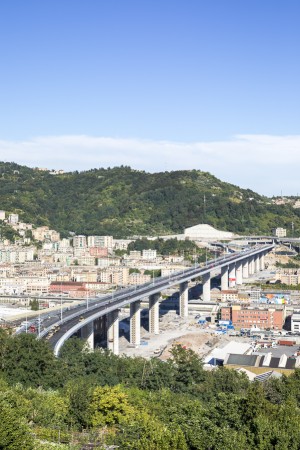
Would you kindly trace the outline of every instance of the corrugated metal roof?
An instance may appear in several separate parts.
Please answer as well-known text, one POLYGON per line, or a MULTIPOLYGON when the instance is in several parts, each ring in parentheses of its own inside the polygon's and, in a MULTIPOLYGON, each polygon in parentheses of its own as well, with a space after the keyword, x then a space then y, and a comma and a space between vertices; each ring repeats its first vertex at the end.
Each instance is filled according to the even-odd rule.
POLYGON ((255 366, 257 359, 257 358, 261 358, 257 355, 244 355, 234 354, 230 354, 227 361, 227 364, 235 365, 248 366, 255 366))

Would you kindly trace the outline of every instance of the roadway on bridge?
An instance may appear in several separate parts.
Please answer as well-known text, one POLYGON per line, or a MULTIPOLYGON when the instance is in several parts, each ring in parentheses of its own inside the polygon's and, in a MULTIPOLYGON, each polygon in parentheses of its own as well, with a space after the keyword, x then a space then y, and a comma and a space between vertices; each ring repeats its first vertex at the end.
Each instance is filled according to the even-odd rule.
POLYGON ((264 246, 257 246, 249 250, 240 252, 232 253, 227 256, 208 261, 204 267, 198 266, 190 268, 186 270, 174 273, 166 277, 158 277, 151 282, 134 288, 129 288, 120 290, 111 295, 105 296, 101 299, 98 298, 90 299, 89 304, 84 304, 68 311, 64 311, 62 320, 55 320, 47 318, 43 323, 43 328, 40 333, 40 337, 47 339, 47 334, 51 346, 54 348, 64 335, 69 335, 68 337, 79 329, 93 320, 102 316, 116 309, 119 309, 129 304, 142 299, 171 287, 209 273, 218 273, 222 267, 241 261, 249 257, 272 249, 275 245, 268 245, 264 246), (69 330, 73 330, 71 334, 69 330))

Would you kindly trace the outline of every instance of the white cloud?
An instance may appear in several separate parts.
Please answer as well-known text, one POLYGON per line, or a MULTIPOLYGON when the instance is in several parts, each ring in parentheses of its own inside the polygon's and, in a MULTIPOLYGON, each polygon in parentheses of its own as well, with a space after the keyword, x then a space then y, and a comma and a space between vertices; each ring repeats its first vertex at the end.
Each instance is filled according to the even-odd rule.
POLYGON ((197 169, 210 172, 223 180, 269 195, 275 194, 279 195, 282 190, 285 195, 300 193, 298 170, 300 162, 300 136, 238 135, 227 141, 199 142, 180 142, 114 138, 110 137, 97 137, 82 135, 72 135, 68 136, 45 136, 23 141, 0 141, 0 159, 6 161, 12 161, 34 167, 44 167, 68 170, 84 170, 92 168, 126 165, 151 172, 158 171, 189 169, 197 169))

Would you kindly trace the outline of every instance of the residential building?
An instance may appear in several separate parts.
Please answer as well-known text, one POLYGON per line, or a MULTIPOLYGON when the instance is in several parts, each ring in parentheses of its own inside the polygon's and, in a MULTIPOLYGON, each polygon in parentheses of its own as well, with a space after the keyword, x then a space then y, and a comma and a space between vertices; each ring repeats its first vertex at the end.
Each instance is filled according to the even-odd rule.
POLYGON ((151 275, 145 275, 141 273, 133 273, 129 275, 129 284, 132 285, 138 285, 150 282, 151 280, 151 275))
POLYGON ((120 260, 119 258, 103 257, 99 257, 97 261, 97 265, 102 268, 108 267, 111 266, 119 266, 120 264, 120 260))
POLYGON ((252 328, 255 324, 258 328, 265 329, 267 328, 281 330, 285 320, 285 309, 283 305, 277 308, 273 306, 269 308, 261 307, 247 307, 240 305, 231 305, 233 306, 221 307, 221 320, 231 320, 234 326, 239 329, 242 328, 252 328))
POLYGON ((117 286, 124 286, 128 284, 129 280, 129 269, 126 267, 112 267, 105 270, 104 270, 99 273, 99 281, 102 282, 106 283, 110 283, 117 286))
POLYGON ((236 290, 221 290, 221 301, 224 302, 229 302, 233 301, 234 302, 238 300, 238 291, 236 290))
POLYGON ((90 255, 96 257, 107 257, 108 255, 108 248, 102 247, 90 247, 89 250, 90 255))
POLYGON ((286 237, 286 230, 285 228, 277 227, 272 230, 274 236, 279 237, 277 238, 286 237))
POLYGON ((155 250, 149 249, 147 250, 143 250, 142 253, 142 259, 146 259, 147 260, 152 259, 156 259, 157 255, 157 251, 155 250))
POLYGON ((86 236, 83 235, 73 236, 73 247, 76 248, 85 248, 87 247, 87 243, 86 236))
POLYGON ((15 214, 11 213, 13 214, 9 214, 8 218, 8 222, 11 224, 17 224, 19 221, 19 215, 17 214, 15 214))
POLYGON ((115 239, 113 240, 114 244, 114 249, 117 250, 127 250, 128 245, 132 242, 134 242, 131 240, 119 239, 115 239))
POLYGON ((87 241, 88 248, 89 247, 96 247, 112 249, 113 247, 113 237, 111 236, 88 236, 87 241))
POLYGON ((138 259, 136 260, 141 259, 141 251, 130 251, 129 256, 126 258, 134 260, 136 259, 138 259))
POLYGON ((296 285, 300 284, 300 271, 296 269, 281 269, 283 270, 278 270, 276 273, 275 279, 280 281, 281 283, 289 285, 296 285))

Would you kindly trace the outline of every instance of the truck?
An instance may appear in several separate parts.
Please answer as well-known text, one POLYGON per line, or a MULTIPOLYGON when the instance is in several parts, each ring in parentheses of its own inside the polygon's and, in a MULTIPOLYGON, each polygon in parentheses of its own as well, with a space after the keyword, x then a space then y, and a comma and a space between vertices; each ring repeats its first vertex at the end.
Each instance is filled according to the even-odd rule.
POLYGON ((291 346, 296 345, 296 341, 292 340, 294 341, 290 340, 278 340, 278 345, 287 346, 291 346))

